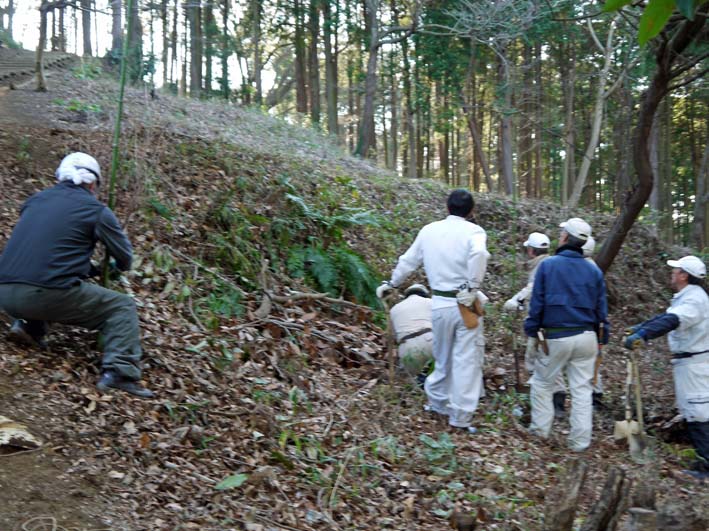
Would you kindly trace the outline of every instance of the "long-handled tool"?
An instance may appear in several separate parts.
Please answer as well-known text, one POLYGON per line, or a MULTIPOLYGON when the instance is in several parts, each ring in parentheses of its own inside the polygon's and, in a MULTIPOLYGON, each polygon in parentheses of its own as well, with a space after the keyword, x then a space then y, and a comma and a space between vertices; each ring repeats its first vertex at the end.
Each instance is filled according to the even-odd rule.
POLYGON ((625 395, 625 420, 615 422, 614 437, 617 440, 627 439, 631 456, 635 460, 639 461, 643 459, 643 455, 647 445, 644 432, 641 395, 639 373, 635 353, 631 351, 630 355, 627 361, 627 371, 625 395), (636 413, 638 417, 637 421, 632 419, 631 395, 633 390, 633 384, 635 388, 636 413))
POLYGON ((386 314, 386 336, 385 341, 386 341, 388 364, 389 382, 391 386, 394 382, 395 364, 394 333, 391 321, 389 303, 387 299, 393 295, 389 295, 380 299, 381 303, 386 314))

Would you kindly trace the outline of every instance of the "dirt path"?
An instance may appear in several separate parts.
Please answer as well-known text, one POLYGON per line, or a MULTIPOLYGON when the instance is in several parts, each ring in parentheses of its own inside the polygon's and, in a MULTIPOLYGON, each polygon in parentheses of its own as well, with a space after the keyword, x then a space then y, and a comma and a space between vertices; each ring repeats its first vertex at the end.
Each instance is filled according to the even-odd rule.
POLYGON ((1 365, 7 369, 8 360, 20 362, 10 372, 16 369, 18 373, 8 377, 7 370, 0 373, 0 414, 21 422, 28 426, 31 432, 40 437, 45 443, 39 450, 15 454, 0 453, 0 528, 4 531, 21 531, 25 524, 30 529, 44 523, 39 529, 56 529, 50 523, 70 529, 105 529, 112 523, 101 516, 105 508, 104 502, 98 497, 97 482, 70 475, 71 463, 58 453, 63 444, 71 444, 70 440, 62 441, 62 436, 71 438, 77 434, 65 433, 61 422, 65 412, 57 409, 55 404, 39 400, 41 396, 38 383, 22 375, 23 370, 22 363, 23 358, 33 356, 32 352, 17 353, 12 358, 8 355, 11 348, 4 342, 0 345, 1 365))

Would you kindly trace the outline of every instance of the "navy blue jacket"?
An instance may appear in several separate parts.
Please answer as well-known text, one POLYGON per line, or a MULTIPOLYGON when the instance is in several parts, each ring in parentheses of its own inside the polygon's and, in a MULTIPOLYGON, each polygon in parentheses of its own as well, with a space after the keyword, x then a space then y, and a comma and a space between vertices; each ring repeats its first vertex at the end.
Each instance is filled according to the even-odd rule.
POLYGON ((88 276, 91 270, 90 259, 97 241, 102 241, 107 247, 109 254, 115 258, 117 267, 121 270, 129 270, 132 259, 132 248, 113 212, 96 198, 90 191, 69 181, 64 181, 29 198, 22 207, 19 220, 0 258, 0 283, 20 283, 52 288, 69 288, 88 276))
POLYGON ((528 318, 524 321, 525 334, 534 338, 541 327, 547 330, 547 338, 551 339, 575 335, 587 330, 598 332, 599 323, 603 323, 603 336, 600 343, 607 344, 608 340, 609 326, 607 320, 607 306, 605 282, 602 272, 595 266, 584 259, 581 249, 569 246, 561 246, 556 255, 545 260, 541 263, 535 277, 528 318))

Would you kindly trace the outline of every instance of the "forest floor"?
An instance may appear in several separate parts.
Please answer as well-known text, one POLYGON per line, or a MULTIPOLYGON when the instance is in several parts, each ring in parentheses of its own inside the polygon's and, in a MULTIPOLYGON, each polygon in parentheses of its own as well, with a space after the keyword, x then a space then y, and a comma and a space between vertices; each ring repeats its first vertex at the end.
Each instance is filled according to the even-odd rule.
MULTIPOLYGON (((550 203, 477 194, 477 220, 488 232, 491 257, 484 290, 492 299, 486 318, 486 392, 475 421, 478 432, 472 435, 450 429, 442 419, 423 411, 424 393, 402 374, 388 383, 382 313, 360 306, 297 297, 309 288, 291 275, 281 248, 292 241, 269 239, 273 233, 304 239, 310 233, 348 243, 385 277, 423 223, 442 217, 447 187, 429 180, 406 181, 346 155, 315 132, 287 125, 255 111, 128 90, 117 211, 135 246, 134 270, 113 287, 133 295, 139 307, 145 355, 145 382, 158 396, 147 402, 119 394, 100 395, 95 389, 100 357, 94 333, 59 325, 51 329, 48 352, 21 348, 0 339, 0 414, 25 424, 46 443, 34 452, 0 455, 0 529, 10 531, 56 529, 135 531, 150 530, 441 530, 453 510, 475 515, 482 529, 541 530, 546 498, 575 458, 590 464, 576 523, 580 525, 614 465, 637 483, 655 486, 664 529, 707 529, 708 488, 678 473, 692 454, 684 440, 659 428, 676 414, 666 342, 657 340, 641 356, 645 415, 653 438, 650 463, 632 463, 625 445, 612 441, 613 422, 622 416, 625 358, 619 343, 623 327, 664 310, 671 296, 666 256, 685 252, 661 246, 646 223, 636 226, 608 275, 612 336, 602 368, 608 408, 594 416, 594 445, 580 457, 565 449, 566 421, 558 422, 548 443, 527 435, 528 399, 515 390, 514 351, 523 352, 521 321, 500 313, 501 304, 525 282, 519 247, 527 233, 541 229, 556 238, 558 222, 570 215, 550 203), (384 219, 380 226, 333 229, 313 210, 336 211, 339 205, 365 206, 384 219), (311 207, 305 221, 295 215, 287 193, 311 207), (262 306, 263 287, 280 296, 270 307, 262 306), (272 232, 277 221, 287 232, 272 232)), ((0 94, 0 247, 8 237, 26 197, 52 184, 54 170, 63 155, 75 149, 95 154, 108 174, 116 86, 86 67, 50 75, 50 93, 36 94, 28 84, 0 94)), ((583 211, 601 241, 613 220, 611 216, 583 211)), ((0 338, 8 328, 0 322, 0 338)))

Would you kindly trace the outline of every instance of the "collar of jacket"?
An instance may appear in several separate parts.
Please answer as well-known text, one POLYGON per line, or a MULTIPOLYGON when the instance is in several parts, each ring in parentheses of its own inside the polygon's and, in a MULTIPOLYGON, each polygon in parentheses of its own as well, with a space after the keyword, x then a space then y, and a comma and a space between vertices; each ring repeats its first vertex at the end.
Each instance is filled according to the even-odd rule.
POLYGON ((580 247, 572 246, 567 244, 562 246, 557 249, 555 254, 560 255, 558 254, 562 254, 565 256, 574 256, 571 252, 579 254, 583 259, 583 251, 580 247))
POLYGON ((549 254, 544 254, 537 256, 528 260, 526 264, 527 270, 531 271, 535 269, 539 263, 550 256, 549 254))
POLYGON ((58 187, 81 190, 91 195, 93 195, 90 190, 88 190, 85 186, 81 185, 78 185, 71 181, 66 180, 68 181, 62 181, 58 182, 55 186, 58 187))

